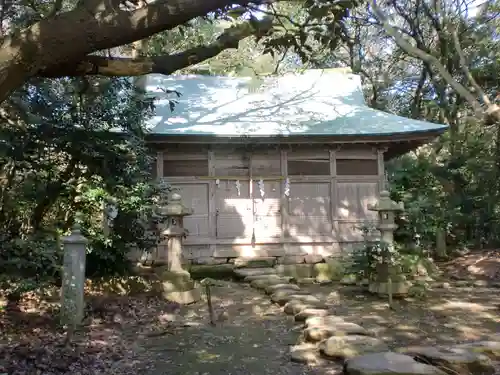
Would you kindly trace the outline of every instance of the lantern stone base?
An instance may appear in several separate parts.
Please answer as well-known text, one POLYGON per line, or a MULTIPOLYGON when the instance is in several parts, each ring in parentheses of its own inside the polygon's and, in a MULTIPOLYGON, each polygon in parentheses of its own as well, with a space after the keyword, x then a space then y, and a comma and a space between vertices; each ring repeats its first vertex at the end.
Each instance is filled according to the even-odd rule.
MULTIPOLYGON (((412 283, 408 281, 393 281, 391 287, 393 297, 404 297, 408 295, 409 290, 412 285, 412 283)), ((389 292, 388 282, 375 282, 371 281, 368 287, 368 291, 375 294, 382 296, 388 296, 389 292)))
POLYGON ((170 301, 185 305, 194 303, 200 300, 202 295, 200 286, 195 281, 191 279, 189 272, 183 270, 178 272, 163 270, 157 274, 160 281, 158 285, 159 289, 158 291, 162 297, 169 301, 170 301))

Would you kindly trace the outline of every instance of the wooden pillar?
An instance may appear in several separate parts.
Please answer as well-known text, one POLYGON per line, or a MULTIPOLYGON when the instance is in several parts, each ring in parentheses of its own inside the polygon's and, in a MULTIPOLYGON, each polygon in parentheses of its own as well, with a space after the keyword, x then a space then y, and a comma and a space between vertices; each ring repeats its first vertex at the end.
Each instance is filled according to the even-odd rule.
MULTIPOLYGON (((208 222, 209 234, 211 241, 209 248, 209 251, 212 257, 216 250, 216 218, 216 209, 217 209, 215 201, 216 187, 215 180, 209 180, 208 189, 209 200, 208 203, 208 222)), ((215 157, 213 149, 208 149, 208 172, 210 177, 215 176, 215 157)))
POLYGON ((330 168, 330 217, 332 228, 332 233, 335 219, 337 215, 337 182, 336 159, 336 151, 334 148, 333 150, 329 150, 330 168))
POLYGON ((163 178, 164 176, 164 152, 162 151, 158 151, 157 153, 156 164, 156 168, 157 180, 159 180, 163 178))
MULTIPOLYGON (((284 185, 286 180, 283 180, 281 184, 281 241, 285 243, 288 237, 289 239, 289 221, 288 217, 289 213, 289 198, 283 193, 285 192, 284 185)), ((288 177, 287 166, 287 151, 282 149, 280 152, 280 172, 282 176, 286 179, 288 177)))
POLYGON ((385 148, 378 148, 377 151, 378 172, 379 188, 379 192, 388 189, 388 186, 386 186, 385 172, 384 157, 384 153, 388 150, 385 148))

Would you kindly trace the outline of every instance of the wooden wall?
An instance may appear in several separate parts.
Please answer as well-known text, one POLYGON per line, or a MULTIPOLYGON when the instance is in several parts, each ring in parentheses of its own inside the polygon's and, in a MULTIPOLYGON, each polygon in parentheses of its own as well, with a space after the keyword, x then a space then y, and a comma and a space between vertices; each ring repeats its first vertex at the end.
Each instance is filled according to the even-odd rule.
POLYGON ((185 204, 194 208, 194 214, 185 220, 189 235, 185 242, 187 258, 227 258, 239 256, 288 255, 307 253, 325 256, 332 255, 362 240, 361 225, 377 220, 375 214, 367 210, 367 205, 375 200, 384 180, 383 150, 370 147, 344 147, 338 148, 302 146, 292 146, 279 149, 271 148, 251 149, 226 146, 186 146, 166 147, 156 154, 156 175, 165 179, 182 195, 185 204), (285 196, 285 182, 288 177, 290 184, 290 196, 285 196), (264 200, 260 194, 260 179, 264 182, 264 200), (240 187, 238 192, 236 180, 240 187))

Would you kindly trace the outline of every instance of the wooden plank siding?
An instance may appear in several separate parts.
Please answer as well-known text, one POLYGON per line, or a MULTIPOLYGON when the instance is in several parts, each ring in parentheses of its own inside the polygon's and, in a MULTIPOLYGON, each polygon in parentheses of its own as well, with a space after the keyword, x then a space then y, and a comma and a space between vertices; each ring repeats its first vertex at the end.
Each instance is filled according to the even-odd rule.
POLYGON ((375 215, 366 209, 368 204, 374 202, 383 184, 383 150, 369 147, 355 149, 312 146, 252 149, 229 145, 198 148, 188 146, 169 150, 168 145, 156 157, 156 175, 165 179, 182 195, 184 203, 194 209, 194 214, 185 220, 189 234, 185 243, 191 257, 229 257, 245 255, 283 255, 289 253, 316 251, 327 253, 335 253, 342 244, 362 241, 360 226, 377 220, 375 215), (284 195, 286 177, 290 182, 290 197, 284 195), (264 197, 260 197, 260 179, 264 181, 264 197), (239 192, 236 186, 236 179, 239 183, 239 192))

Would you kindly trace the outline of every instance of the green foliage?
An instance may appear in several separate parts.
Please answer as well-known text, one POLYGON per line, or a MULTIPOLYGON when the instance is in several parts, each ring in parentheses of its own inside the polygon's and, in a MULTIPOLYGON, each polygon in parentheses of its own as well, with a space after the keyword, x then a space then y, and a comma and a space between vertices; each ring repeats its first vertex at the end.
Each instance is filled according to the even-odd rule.
POLYGON ((443 228, 447 234, 448 243, 457 246, 497 246, 500 242, 500 197, 497 167, 497 150, 495 145, 496 129, 480 128, 471 123, 451 140, 448 135, 443 136, 436 148, 430 147, 417 155, 408 154, 388 164, 392 199, 404 201, 406 220, 398 222, 400 226, 397 232, 398 241, 408 243, 415 240, 416 234, 423 247, 434 246, 437 228, 443 228), (448 151, 453 147, 453 152, 448 151))
POLYGON ((16 122, 0 124, 0 167, 5 178, 0 182, 0 224, 3 229, 0 241, 2 247, 0 273, 27 278, 58 280, 62 263, 61 236, 67 234, 75 219, 75 213, 80 212, 83 217, 83 233, 89 238, 88 275, 125 273, 128 269, 127 252, 132 248, 149 249, 153 244, 148 233, 148 225, 151 214, 148 209, 155 198, 156 190, 149 184, 152 161, 144 142, 143 120, 152 113, 152 104, 141 99, 141 93, 128 79, 84 78, 32 81, 13 95, 9 104, 12 111, 17 111, 16 122), (102 211, 105 202, 113 201, 118 207, 119 213, 109 234, 104 234, 102 211))
POLYGON ((411 278, 418 276, 431 276, 437 273, 437 269, 432 260, 422 249, 417 247, 409 248, 396 243, 393 247, 388 247, 383 241, 368 241, 370 234, 375 228, 365 226, 361 228, 366 240, 364 244, 354 249, 350 254, 348 260, 344 262, 346 265, 345 273, 355 275, 358 280, 368 279, 369 280, 373 279, 377 271, 377 265, 384 262, 401 269, 401 273, 411 278))
POLYGON ((31 280, 47 277, 53 280, 60 278, 60 270, 62 262, 62 251, 60 243, 57 238, 57 234, 43 233, 39 232, 35 236, 31 236, 25 240, 21 239, 17 239, 4 243, 0 255, 0 274, 14 275, 31 280))
POLYGON ((372 247, 367 244, 354 248, 353 250, 349 255, 349 259, 344 261, 345 267, 344 274, 355 275, 358 280, 371 279, 372 274, 374 270, 372 269, 373 260, 372 247))
POLYGON ((353 249, 352 253, 349 255, 349 259, 345 261, 345 274, 355 275, 359 280, 366 279, 371 279, 376 269, 377 258, 380 247, 380 243, 376 241, 369 241, 368 239, 375 228, 371 226, 362 226, 360 229, 365 239, 364 244, 353 249))

